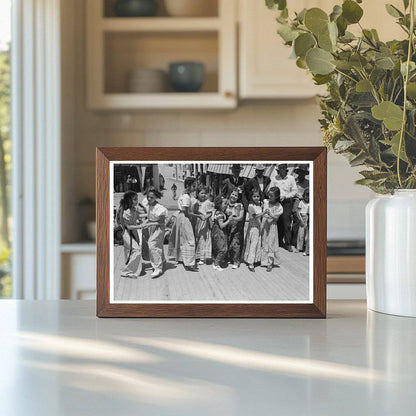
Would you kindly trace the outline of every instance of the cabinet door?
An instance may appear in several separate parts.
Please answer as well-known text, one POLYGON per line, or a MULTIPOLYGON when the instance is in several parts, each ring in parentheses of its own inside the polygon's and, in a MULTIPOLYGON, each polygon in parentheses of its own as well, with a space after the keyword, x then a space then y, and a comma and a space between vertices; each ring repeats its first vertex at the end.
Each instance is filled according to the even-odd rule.
MULTIPOLYGON (((279 13, 268 9, 263 0, 240 0, 239 5, 240 18, 239 73, 240 98, 304 98, 316 95, 319 90, 314 84, 310 75, 296 66, 295 60, 289 58, 291 50, 283 42, 276 32, 277 26, 275 18, 279 13)), ((291 7, 299 11, 305 7, 322 6, 320 1, 300 0, 295 2, 291 7)))
MULTIPOLYGON (((277 26, 275 18, 279 13, 266 8, 264 0, 239 0, 240 26, 239 25, 240 37, 239 54, 240 58, 239 77, 240 98, 301 98, 310 97, 324 91, 314 85, 310 75, 305 71, 298 68, 294 60, 289 58, 290 50, 276 33, 277 26)), ((386 11, 384 3, 376 1, 368 1, 361 4, 364 10, 364 15, 361 23, 365 28, 377 28, 380 38, 384 41, 403 37, 403 33, 390 15, 386 11)), ((327 12, 331 11, 334 4, 341 4, 340 0, 297 0, 289 3, 290 12, 299 11, 304 8, 319 7, 327 12)), ((402 9, 402 0, 393 0, 389 2, 402 9)), ((358 34, 360 30, 358 25, 352 25, 349 30, 358 34)))

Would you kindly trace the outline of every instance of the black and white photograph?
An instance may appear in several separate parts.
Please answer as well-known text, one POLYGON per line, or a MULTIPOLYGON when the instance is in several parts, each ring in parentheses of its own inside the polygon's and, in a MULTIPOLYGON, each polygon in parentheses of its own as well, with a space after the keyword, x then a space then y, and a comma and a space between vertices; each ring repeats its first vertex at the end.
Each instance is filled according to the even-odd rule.
POLYGON ((313 163, 304 161, 246 162, 161 162, 119 161, 110 163, 110 209, 114 228, 110 234, 110 303, 170 302, 269 303, 311 303, 313 299, 313 239, 312 224, 313 202, 311 197, 313 182, 313 163))

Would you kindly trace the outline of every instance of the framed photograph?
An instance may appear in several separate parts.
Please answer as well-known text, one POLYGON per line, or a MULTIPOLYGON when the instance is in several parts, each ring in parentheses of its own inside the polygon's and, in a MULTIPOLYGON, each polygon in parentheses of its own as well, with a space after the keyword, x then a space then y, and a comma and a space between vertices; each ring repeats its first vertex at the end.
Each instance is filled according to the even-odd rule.
POLYGON ((327 151, 325 147, 147 148, 97 148, 97 317, 297 317, 324 318, 326 314, 326 203, 327 151))

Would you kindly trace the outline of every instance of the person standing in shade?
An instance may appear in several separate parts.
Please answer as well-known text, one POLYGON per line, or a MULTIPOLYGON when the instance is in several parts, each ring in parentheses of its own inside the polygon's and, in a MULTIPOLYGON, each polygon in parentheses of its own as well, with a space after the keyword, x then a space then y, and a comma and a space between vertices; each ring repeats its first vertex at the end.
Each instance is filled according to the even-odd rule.
POLYGON ((223 271, 222 265, 225 263, 227 252, 227 238, 226 229, 230 222, 230 220, 227 216, 225 212, 226 206, 225 202, 221 196, 217 196, 214 201, 214 208, 212 232, 211 231, 212 239, 212 253, 214 262, 213 269, 219 271, 223 271))
POLYGON ((295 250, 292 244, 292 233, 291 224, 293 209, 293 205, 294 199, 297 194, 298 190, 294 176, 288 174, 288 164, 279 164, 277 168, 277 174, 272 179, 270 187, 278 187, 280 191, 280 201, 283 208, 283 214, 280 216, 278 224, 279 228, 279 244, 289 251, 293 251, 295 250))
POLYGON ((232 175, 231 177, 224 180, 222 188, 222 194, 223 198, 229 199, 232 192, 236 189, 238 190, 239 199, 241 203, 242 201, 243 193, 243 189, 245 181, 244 177, 240 177, 240 175, 242 168, 240 164, 234 164, 230 167, 232 175))
POLYGON ((291 244, 295 252, 299 250, 297 249, 298 241, 298 236, 300 224, 300 220, 298 215, 297 215, 299 204, 302 200, 304 194, 307 189, 309 192, 309 180, 305 178, 309 174, 308 165, 301 164, 293 171, 297 176, 295 180, 298 190, 293 203, 293 211, 292 236, 292 240, 291 244))
POLYGON ((172 199, 175 200, 177 199, 177 185, 174 183, 173 183, 171 188, 172 192, 172 199))
POLYGON ((270 178, 264 176, 264 172, 266 168, 264 164, 256 164, 255 167, 255 176, 251 179, 247 181, 244 187, 244 193, 245 197, 243 201, 244 207, 246 212, 248 208, 248 200, 249 202, 254 191, 258 192, 260 196, 260 200, 263 201, 267 194, 267 190, 271 182, 270 178))
POLYGON ((173 226, 169 242, 169 256, 174 258, 178 262, 182 261, 186 271, 198 272, 197 271, 195 252, 196 247, 193 227, 191 220, 195 217, 197 217, 201 214, 194 214, 192 211, 192 200, 191 196, 195 191, 196 183, 196 179, 192 177, 187 177, 184 182, 184 186, 185 190, 178 200, 179 213, 174 226, 173 226))

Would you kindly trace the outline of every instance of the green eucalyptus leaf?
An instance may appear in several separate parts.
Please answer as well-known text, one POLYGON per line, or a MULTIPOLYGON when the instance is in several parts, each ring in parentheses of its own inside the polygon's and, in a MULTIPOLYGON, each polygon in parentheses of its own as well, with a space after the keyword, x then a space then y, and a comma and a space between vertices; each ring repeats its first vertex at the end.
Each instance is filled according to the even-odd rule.
POLYGON ((298 67, 302 69, 307 69, 306 61, 305 57, 299 57, 296 61, 296 63, 297 67, 298 67))
POLYGON ((411 99, 416 100, 416 82, 411 82, 407 84, 407 97, 411 99))
POLYGON ((363 152, 354 158, 350 160, 350 165, 353 167, 359 166, 364 164, 366 162, 367 158, 367 156, 365 152, 363 152))
POLYGON ((386 4, 385 7, 388 13, 392 16, 396 18, 403 17, 404 15, 401 11, 394 6, 390 4, 386 4))
POLYGON ((351 0, 345 0, 342 6, 343 11, 342 15, 349 24, 351 24, 358 23, 363 15, 363 10, 355 1, 351 0))
POLYGON ((379 42, 380 41, 378 33, 376 29, 371 29, 371 31, 373 38, 376 42, 379 42))
POLYGON ((352 69, 353 66, 352 65, 349 61, 345 60, 334 60, 333 62, 335 66, 341 70, 348 70, 352 69))
POLYGON ((381 104, 375 105, 372 109, 372 113, 373 117, 379 120, 383 121, 387 129, 394 131, 401 129, 403 115, 403 111, 400 106, 397 105, 390 101, 383 101, 381 104))
POLYGON ((305 57, 307 52, 309 50, 315 46, 315 41, 313 37, 310 33, 303 33, 298 36, 295 40, 294 45, 294 50, 296 54, 296 56, 301 57, 305 57))
POLYGON ((306 62, 309 69, 313 74, 326 75, 331 73, 335 69, 335 65, 333 63, 333 58, 332 54, 322 49, 318 48, 313 48, 308 51, 306 55, 306 62))
POLYGON ((371 92, 372 88, 372 86, 371 82, 365 79, 363 79, 356 84, 356 91, 359 92, 371 92))
POLYGON ((314 81, 316 85, 323 85, 331 81, 331 75, 323 75, 315 74, 313 77, 314 81))
POLYGON ((278 24, 278 28, 277 31, 278 33, 286 43, 291 42, 297 38, 299 34, 300 33, 296 30, 292 29, 291 25, 287 24, 278 24))
POLYGON ((338 140, 334 146, 334 151, 336 151, 338 153, 344 152, 345 151, 352 147, 355 143, 354 141, 348 140, 338 140))
POLYGON ((304 8, 301 12, 297 13, 296 16, 295 20, 296 20, 302 23, 304 22, 304 20, 307 9, 304 8))
POLYGON ((394 69, 395 63, 392 57, 382 57, 378 59, 376 59, 375 64, 377 67, 386 70, 392 70, 394 69))
POLYGON ((265 0, 266 5, 269 9, 274 10, 282 10, 286 8, 287 4, 286 0, 265 0))
POLYGON ((313 34, 318 35, 327 31, 328 16, 322 9, 318 8, 312 8, 307 10, 305 15, 304 22, 305 25, 313 34))
POLYGON ((329 52, 333 52, 334 50, 335 45, 333 43, 329 34, 329 32, 325 32, 318 35, 318 44, 320 48, 324 50, 329 52))
POLYGON ((340 36, 344 36, 345 35, 348 24, 345 18, 341 15, 336 21, 337 26, 340 36))
MULTIPOLYGON (((384 145, 390 146, 392 152, 397 158, 399 153, 400 137, 400 132, 398 132, 398 133, 394 135, 390 141, 389 140, 385 140, 381 141, 384 145)), ((400 154, 400 159, 406 162, 409 162, 404 150, 403 145, 400 154)))
POLYGON ((329 16, 331 22, 335 22, 342 14, 342 7, 338 5, 335 5, 332 12, 329 16))

